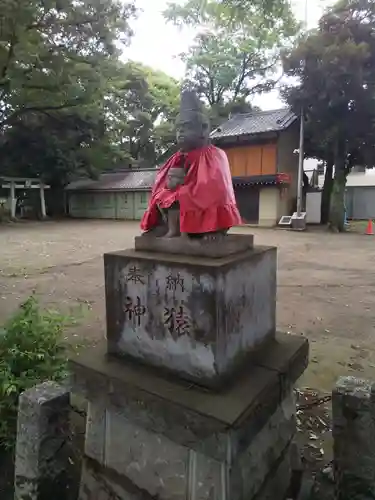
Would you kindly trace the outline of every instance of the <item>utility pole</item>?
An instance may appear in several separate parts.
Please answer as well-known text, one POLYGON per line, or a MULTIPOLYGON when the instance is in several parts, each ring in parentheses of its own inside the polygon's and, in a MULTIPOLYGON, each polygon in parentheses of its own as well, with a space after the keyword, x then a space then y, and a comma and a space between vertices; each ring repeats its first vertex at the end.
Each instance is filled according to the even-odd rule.
POLYGON ((302 210, 302 197, 303 191, 302 186, 303 178, 304 156, 304 110, 302 106, 300 117, 300 125, 299 148, 299 161, 298 166, 297 189, 297 217, 300 217, 302 210))
MULTIPOLYGON (((297 217, 301 217, 302 207, 302 197, 303 191, 302 186, 303 182, 304 160, 304 109, 302 105, 300 116, 300 126, 299 149, 299 161, 298 166, 297 189, 297 217)), ((304 19, 305 28, 307 31, 307 27, 308 5, 307 0, 305 0, 305 4, 304 19)), ((303 63, 305 68, 305 61, 304 63, 303 63)))

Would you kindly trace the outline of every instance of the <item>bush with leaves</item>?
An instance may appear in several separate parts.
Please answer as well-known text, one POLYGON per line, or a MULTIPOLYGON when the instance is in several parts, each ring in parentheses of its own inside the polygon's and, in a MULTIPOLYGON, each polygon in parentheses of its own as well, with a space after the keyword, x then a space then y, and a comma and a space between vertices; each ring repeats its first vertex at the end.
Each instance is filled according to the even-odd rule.
POLYGON ((5 325, 0 331, 0 449, 10 449, 14 447, 16 438, 18 398, 21 393, 37 384, 49 380, 60 381, 67 377, 67 368, 68 350, 62 339, 62 332, 69 319, 54 311, 42 310, 33 295, 24 303, 16 313, 5 325))

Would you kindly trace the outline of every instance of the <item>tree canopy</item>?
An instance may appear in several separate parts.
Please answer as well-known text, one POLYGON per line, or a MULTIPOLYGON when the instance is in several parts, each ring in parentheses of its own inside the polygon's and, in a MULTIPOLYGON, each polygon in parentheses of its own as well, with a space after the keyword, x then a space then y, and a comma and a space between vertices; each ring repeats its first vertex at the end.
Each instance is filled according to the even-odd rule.
POLYGON ((342 231, 344 227, 344 195, 346 178, 353 164, 359 163, 371 167, 374 163, 375 83, 375 0, 340 0, 324 14, 320 20, 318 28, 308 33, 284 59, 284 68, 287 75, 299 78, 300 85, 287 87, 282 94, 298 114, 303 107, 306 117, 309 154, 325 161, 332 157, 335 167, 335 180, 332 192, 330 222, 332 228, 342 231))
POLYGON ((175 119, 178 111, 180 87, 178 82, 164 73, 135 62, 130 61, 126 64, 120 66, 119 74, 116 80, 112 82, 111 88, 106 97, 105 102, 110 130, 112 131, 114 141, 129 158, 136 160, 145 160, 149 162, 156 162, 159 156, 170 148, 175 139, 174 128, 175 119))
POLYGON ((25 177, 40 177, 54 186, 60 186, 65 184, 74 176, 86 175, 95 176, 97 172, 105 167, 107 162, 112 162, 116 152, 112 150, 105 134, 104 121, 94 113, 86 112, 74 108, 61 112, 54 111, 42 113, 34 113, 30 112, 9 129, 3 139, 0 151, 1 172, 6 175, 25 177))
POLYGON ((20 2, 16 0, 2 0, 0 7, 1 30, 0 35, 0 130, 13 123, 20 116, 31 111, 57 110, 90 103, 99 95, 110 75, 111 59, 117 57, 118 51, 115 44, 120 40, 127 44, 132 33, 128 21, 135 13, 135 6, 130 2, 121 2, 117 0, 33 0, 26 2, 20 2))
POLYGON ((94 101, 89 105, 82 105, 56 110, 47 110, 29 111, 15 120, 4 132, 0 144, 0 160, 2 174, 37 177, 42 177, 52 185, 63 185, 73 178, 82 175, 94 176, 104 170, 113 168, 117 165, 124 166, 140 165, 155 166, 158 159, 174 142, 174 121, 178 110, 179 98, 179 86, 177 82, 163 73, 155 71, 133 61, 125 64, 117 62, 113 69, 112 76, 103 92, 103 97, 94 101))
POLYGON ((108 83, 113 75, 113 69, 119 54, 117 42, 128 43, 132 34, 129 21, 136 13, 133 3, 114 0, 50 0, 22 2, 15 0, 5 0, 0 3, 0 121, 0 173, 12 175, 40 176, 55 184, 64 184, 73 172, 81 173, 85 171, 92 173, 110 147, 105 128, 105 112, 102 102, 108 83), (102 155, 97 154, 101 148, 102 155))
MULTIPOLYGON (((0 5, 1 30, 0 35, 0 174, 43 177, 49 184, 62 186, 80 174, 94 176, 105 169, 121 166, 154 165, 175 146, 174 123, 178 111, 180 83, 169 76, 135 61, 121 62, 121 44, 129 44, 132 36, 131 21, 137 14, 136 0, 31 0, 27 3, 14 0, 4 0, 0 5)), ((177 25, 191 25, 198 31, 194 43, 182 57, 188 67, 184 86, 193 87, 205 98, 214 126, 232 113, 252 110, 251 97, 257 93, 268 90, 275 84, 275 74, 282 47, 288 47, 299 29, 287 0, 251 1, 186 0, 183 4, 170 4, 165 14, 166 18, 177 25)))
POLYGON ((130 21, 137 14, 133 1, 105 0, 50 0, 23 2, 4 0, 0 5, 0 19, 2 23, 0 33, 0 174, 41 177, 53 185, 65 185, 71 178, 81 175, 95 175, 104 169, 112 168, 119 164, 130 165, 136 161, 148 160, 151 166, 171 144, 174 117, 177 111, 179 87, 176 81, 164 74, 133 62, 120 63, 119 43, 129 44, 132 34, 130 21))
POLYGON ((182 57, 187 67, 186 80, 185 84, 196 89, 204 98, 209 106, 221 114, 231 110, 233 105, 240 110, 249 108, 249 98, 260 92, 270 90, 275 83, 275 71, 280 54, 280 48, 289 45, 298 28, 288 2, 279 2, 279 10, 271 9, 266 12, 262 2, 250 2, 243 11, 238 12, 224 2, 213 0, 187 0, 182 4, 171 3, 165 13, 166 19, 179 26, 191 26, 197 29, 197 34, 191 47, 182 57))

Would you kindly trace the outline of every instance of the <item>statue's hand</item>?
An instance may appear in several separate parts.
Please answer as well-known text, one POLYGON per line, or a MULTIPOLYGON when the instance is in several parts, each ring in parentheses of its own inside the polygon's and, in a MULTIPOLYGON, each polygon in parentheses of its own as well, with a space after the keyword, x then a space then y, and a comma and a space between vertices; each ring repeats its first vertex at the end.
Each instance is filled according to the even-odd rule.
POLYGON ((179 186, 184 184, 185 173, 183 168, 173 168, 169 170, 167 178, 167 182, 166 184, 168 189, 173 190, 174 190, 179 186))
POLYGON ((178 184, 179 183, 177 183, 173 180, 172 179, 168 179, 167 182, 167 187, 168 189, 173 191, 177 188, 178 184))
POLYGON ((181 182, 180 180, 173 178, 168 178, 167 183, 167 188, 171 190, 175 190, 178 186, 183 185, 183 181, 181 182))

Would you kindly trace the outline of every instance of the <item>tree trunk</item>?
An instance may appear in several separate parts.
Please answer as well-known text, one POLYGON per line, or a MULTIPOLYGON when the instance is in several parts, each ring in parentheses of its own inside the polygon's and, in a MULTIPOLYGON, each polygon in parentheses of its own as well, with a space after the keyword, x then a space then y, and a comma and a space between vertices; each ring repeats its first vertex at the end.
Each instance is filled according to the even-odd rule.
POLYGON ((322 193, 321 206, 321 224, 325 225, 328 224, 329 218, 330 207, 330 203, 333 186, 333 161, 329 161, 326 165, 324 184, 322 193))
POLYGON ((335 172, 332 192, 331 197, 329 225, 330 229, 336 232, 345 232, 345 210, 344 203, 346 182, 347 178, 346 161, 346 154, 345 141, 339 139, 337 145, 335 156, 335 172))

